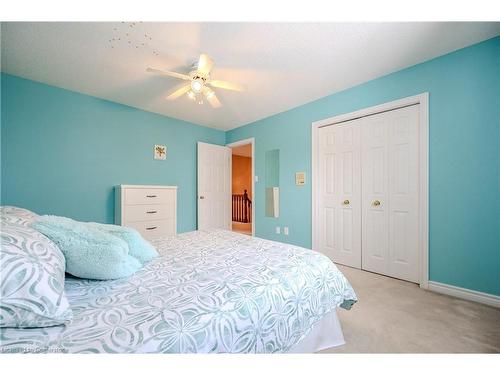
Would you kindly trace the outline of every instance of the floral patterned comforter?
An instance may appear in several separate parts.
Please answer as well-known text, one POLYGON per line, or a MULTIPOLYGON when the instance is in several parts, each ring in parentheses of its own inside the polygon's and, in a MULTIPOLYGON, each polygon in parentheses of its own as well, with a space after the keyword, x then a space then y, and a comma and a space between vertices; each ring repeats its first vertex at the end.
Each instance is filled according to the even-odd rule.
POLYGON ((349 309, 356 300, 356 296, 349 282, 328 258, 316 252, 291 245, 256 238, 221 230, 190 232, 153 241, 160 255, 127 280, 95 281, 66 277, 65 289, 74 317, 71 324, 44 328, 1 328, 0 333, 0 352, 139 353, 210 353, 215 352, 250 353, 286 352, 303 338, 322 317, 339 306, 349 309))

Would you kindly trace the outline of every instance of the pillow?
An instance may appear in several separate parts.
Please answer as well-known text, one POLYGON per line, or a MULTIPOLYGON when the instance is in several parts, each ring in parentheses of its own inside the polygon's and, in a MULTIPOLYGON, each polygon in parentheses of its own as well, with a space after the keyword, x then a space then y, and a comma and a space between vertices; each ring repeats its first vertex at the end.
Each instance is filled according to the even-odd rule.
POLYGON ((92 223, 87 223, 93 226, 97 229, 118 237, 125 241, 129 247, 129 254, 138 260, 143 264, 158 256, 156 249, 147 241, 142 237, 138 231, 132 228, 115 225, 92 223))
POLYGON ((2 225, 5 224, 17 224, 25 226, 29 226, 29 224, 37 215, 31 211, 22 208, 11 206, 2 206, 0 209, 1 221, 2 225))
POLYGON ((17 221, 17 224, 8 223, 4 216, 4 207, 2 207, 2 218, 0 260, 0 327, 45 327, 68 323, 72 318, 72 312, 64 292, 65 260, 63 255, 54 243, 35 230, 26 225, 19 224, 23 219, 15 220, 15 216, 11 211, 13 221, 17 221))
POLYGON ((93 226, 67 218, 47 215, 38 217, 31 226, 48 237, 60 248, 66 259, 66 272, 80 278, 106 280, 126 277, 131 275, 141 268, 141 263, 129 254, 129 248, 126 242, 118 237, 97 229, 93 226))

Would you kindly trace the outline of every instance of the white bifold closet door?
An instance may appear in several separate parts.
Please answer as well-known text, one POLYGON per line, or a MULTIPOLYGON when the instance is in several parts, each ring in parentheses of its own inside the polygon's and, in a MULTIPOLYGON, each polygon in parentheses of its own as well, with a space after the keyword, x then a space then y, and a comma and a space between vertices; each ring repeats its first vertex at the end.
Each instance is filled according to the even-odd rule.
POLYGON ((418 167, 418 105, 407 107, 363 118, 362 135, 362 268, 371 271, 414 282, 418 282, 418 167))
POLYGON ((319 249, 335 262, 415 282, 419 282, 418 232, 418 104, 325 127, 319 128, 319 187, 319 249))
POLYGON ((361 211, 360 126, 355 120, 348 123, 325 127, 319 129, 319 144, 320 148, 319 167, 319 176, 320 192, 319 196, 320 218, 319 222, 320 250, 336 262, 357 268, 361 268, 361 211))

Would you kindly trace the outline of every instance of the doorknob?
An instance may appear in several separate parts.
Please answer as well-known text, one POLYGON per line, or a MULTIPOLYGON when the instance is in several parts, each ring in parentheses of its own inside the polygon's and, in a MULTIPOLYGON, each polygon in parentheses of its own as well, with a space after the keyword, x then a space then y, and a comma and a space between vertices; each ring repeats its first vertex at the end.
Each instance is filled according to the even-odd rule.
POLYGON ((343 201, 344 206, 345 205, 349 205, 350 203, 351 202, 347 199, 343 201))
POLYGON ((199 199, 204 199, 205 197, 204 196, 200 196, 199 199))
POLYGON ((382 203, 378 200, 375 200, 373 203, 373 206, 378 206, 382 203))

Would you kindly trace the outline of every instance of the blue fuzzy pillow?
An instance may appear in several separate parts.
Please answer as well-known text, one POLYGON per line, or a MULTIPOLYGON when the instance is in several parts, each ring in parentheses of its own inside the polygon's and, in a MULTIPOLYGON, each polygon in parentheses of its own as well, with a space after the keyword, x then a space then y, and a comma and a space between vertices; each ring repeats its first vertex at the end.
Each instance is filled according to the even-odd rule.
POLYGON ((75 221, 69 218, 48 215, 39 217, 30 224, 35 229, 49 238, 57 245, 64 255, 66 260, 66 272, 80 278, 104 280, 121 278, 129 276, 141 268, 141 262, 129 254, 129 247, 126 241, 118 237, 98 229, 93 225, 75 221))
POLYGON ((132 228, 115 225, 92 223, 87 223, 102 231, 118 237, 125 241, 129 247, 129 254, 140 261, 143 264, 158 256, 158 253, 154 247, 140 235, 138 231, 132 228))

